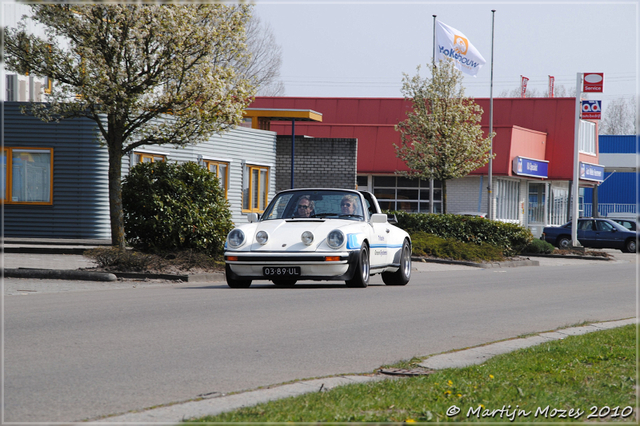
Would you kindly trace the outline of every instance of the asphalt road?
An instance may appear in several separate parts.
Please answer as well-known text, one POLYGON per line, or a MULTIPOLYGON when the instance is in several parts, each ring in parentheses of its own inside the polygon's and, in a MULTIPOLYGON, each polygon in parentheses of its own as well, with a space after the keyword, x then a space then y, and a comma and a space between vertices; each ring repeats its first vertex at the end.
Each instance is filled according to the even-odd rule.
POLYGON ((629 262, 583 262, 503 269, 443 268, 415 272, 407 287, 386 287, 377 277, 368 289, 349 289, 343 285, 307 283, 288 290, 258 283, 248 289, 228 289, 223 282, 206 285, 154 285, 108 290, 55 292, 39 294, 4 296, 4 422, 71 422, 194 398, 198 395, 246 390, 296 379, 347 373, 369 372, 384 364, 575 324, 585 321, 605 321, 636 316, 636 271, 635 256, 629 262))

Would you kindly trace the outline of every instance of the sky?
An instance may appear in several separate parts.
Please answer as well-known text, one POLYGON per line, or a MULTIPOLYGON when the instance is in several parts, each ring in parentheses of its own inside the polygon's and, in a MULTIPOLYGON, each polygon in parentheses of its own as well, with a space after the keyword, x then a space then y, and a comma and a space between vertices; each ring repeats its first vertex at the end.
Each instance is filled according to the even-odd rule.
POLYGON ((417 66, 422 64, 421 77, 429 76, 426 64, 431 62, 433 54, 433 17, 465 34, 487 61, 476 77, 464 76, 465 95, 476 98, 488 98, 491 93, 491 62, 493 58, 493 97, 520 88, 521 75, 529 78, 528 90, 535 89, 541 97, 548 89, 548 75, 555 76, 555 86, 575 90, 577 73, 604 72, 604 93, 587 95, 589 99, 601 99, 605 110, 607 101, 638 96, 640 85, 639 73, 640 0, 610 1, 410 1, 291 1, 255 0, 255 12, 262 22, 269 25, 282 49, 281 78, 285 86, 285 96, 338 97, 402 97, 401 89, 403 74, 415 75, 417 66), (493 22, 493 56, 492 51, 492 18, 493 22))

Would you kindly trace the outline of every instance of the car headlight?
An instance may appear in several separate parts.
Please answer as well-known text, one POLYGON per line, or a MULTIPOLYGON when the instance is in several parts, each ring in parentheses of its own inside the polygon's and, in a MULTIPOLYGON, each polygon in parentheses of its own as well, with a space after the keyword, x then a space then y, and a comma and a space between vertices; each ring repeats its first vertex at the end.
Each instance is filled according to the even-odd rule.
POLYGON ((333 230, 328 234, 327 239, 327 244, 332 248, 336 249, 340 247, 344 244, 345 238, 344 234, 342 231, 338 230, 333 230))
POLYGON ((269 237, 267 232, 263 230, 260 230, 256 235, 256 241, 262 245, 265 245, 267 242, 269 237))
POLYGON ((245 240, 245 235, 243 231, 239 229, 236 228, 231 231, 228 235, 227 239, 229 246, 233 248, 237 248, 244 244, 245 240))
POLYGON ((302 242, 306 245, 308 246, 312 244, 314 240, 314 236, 312 232, 308 231, 306 231, 302 233, 301 238, 302 242))

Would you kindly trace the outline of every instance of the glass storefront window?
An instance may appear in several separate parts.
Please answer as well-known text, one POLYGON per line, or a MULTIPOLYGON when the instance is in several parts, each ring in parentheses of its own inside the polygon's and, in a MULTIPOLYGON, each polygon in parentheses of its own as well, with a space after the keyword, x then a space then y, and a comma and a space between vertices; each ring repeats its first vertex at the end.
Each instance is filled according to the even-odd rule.
MULTIPOLYGON (((402 176, 373 176, 373 192, 383 210, 398 210, 417 213, 429 213, 431 199, 430 194, 431 190, 429 180, 416 179, 412 179, 402 176)), ((433 191, 434 213, 438 213, 442 211, 442 187, 441 182, 435 180, 433 191)))
POLYGON ((528 196, 529 200, 528 217, 528 224, 544 224, 544 215, 546 200, 545 187, 547 186, 543 183, 535 183, 529 182, 529 192, 528 196))

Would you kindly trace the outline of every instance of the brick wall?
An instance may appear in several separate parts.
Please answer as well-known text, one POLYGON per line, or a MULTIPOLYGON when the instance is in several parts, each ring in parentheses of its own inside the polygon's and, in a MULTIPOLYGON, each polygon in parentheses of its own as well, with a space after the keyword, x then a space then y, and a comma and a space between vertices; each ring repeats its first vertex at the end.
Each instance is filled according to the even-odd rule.
MULTIPOLYGON (((296 136, 295 143, 294 181, 295 188, 335 188, 356 189, 357 158, 357 139, 323 138, 313 138, 301 136, 296 136)), ((291 136, 278 136, 276 147, 276 192, 291 188, 291 136)))

